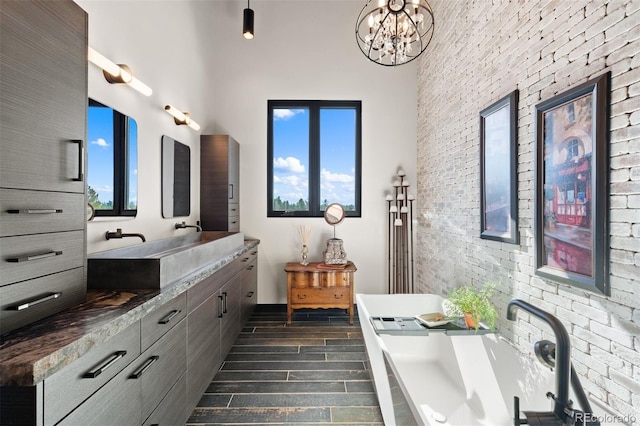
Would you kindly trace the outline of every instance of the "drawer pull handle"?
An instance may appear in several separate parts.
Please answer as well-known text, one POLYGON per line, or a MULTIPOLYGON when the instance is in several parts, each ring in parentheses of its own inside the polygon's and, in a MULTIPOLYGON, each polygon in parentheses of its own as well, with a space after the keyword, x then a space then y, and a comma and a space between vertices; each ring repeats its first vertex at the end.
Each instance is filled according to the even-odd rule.
POLYGON ((6 211, 8 212, 6 213, 13 214, 48 214, 63 213, 63 209, 11 209, 6 211))
POLYGON ((135 379, 137 379, 142 376, 147 369, 155 362, 159 359, 159 356, 154 355, 147 359, 139 369, 134 372, 130 375, 130 378, 135 379))
POLYGON ((298 294, 297 297, 299 299, 306 299, 307 295, 306 297, 306 294, 298 294))
POLYGON ((58 256, 64 253, 61 251, 50 251, 48 252, 42 253, 25 256, 16 258, 11 258, 7 259, 8 262, 17 263, 21 262, 37 260, 58 256))
POLYGON ((173 310, 166 315, 166 316, 159 320, 159 324, 168 324, 174 317, 180 313, 181 313, 181 310, 173 310))
POLYGON ((223 313, 227 313, 228 312, 227 307, 227 292, 222 292, 223 298, 224 296, 223 303, 223 313))
POLYGON ((71 142, 77 144, 78 146, 78 172, 77 176, 72 179, 74 181, 78 181, 82 182, 83 180, 84 158, 84 141, 82 140, 71 140, 71 142))
POLYGON ((257 249, 256 251, 254 251, 250 254, 253 255, 257 255, 257 249))
POLYGON ((21 304, 9 309, 20 311, 30 308, 41 303, 45 302, 59 298, 62 294, 62 292, 58 292, 54 293, 50 293, 43 297, 27 302, 21 304))
POLYGON ((222 303, 223 299, 223 296, 220 295, 218 296, 219 300, 219 311, 218 318, 222 318, 223 316, 223 307, 222 303))
POLYGON ((254 265, 251 265, 246 268, 246 269, 250 271, 254 268, 254 265))
POLYGON ((345 296, 342 294, 334 294, 334 298, 337 299, 341 299, 345 296))
POLYGON ((234 197, 234 184, 229 184, 229 199, 233 199, 234 197))
POLYGON ((249 259, 249 257, 248 257, 241 259, 241 262, 247 262, 249 259))
POLYGON ((110 367, 117 361, 123 358, 127 353, 127 352, 123 350, 121 351, 117 351, 113 354, 101 365, 87 372, 83 376, 83 378, 95 378, 97 377, 110 367))
POLYGON ((247 295, 246 297, 249 298, 253 297, 254 293, 253 291, 250 291, 247 295))

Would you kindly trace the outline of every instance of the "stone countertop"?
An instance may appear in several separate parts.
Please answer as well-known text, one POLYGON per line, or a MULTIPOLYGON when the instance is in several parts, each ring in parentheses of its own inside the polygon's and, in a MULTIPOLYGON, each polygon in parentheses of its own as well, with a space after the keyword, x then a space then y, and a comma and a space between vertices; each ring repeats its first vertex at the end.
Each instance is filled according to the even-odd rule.
POLYGON ((86 301, 79 305, 24 327, 1 336, 0 345, 0 385, 34 386, 80 357, 93 347, 107 340, 156 309, 214 273, 246 252, 259 244, 259 240, 247 239, 244 245, 227 255, 216 259, 204 267, 160 290, 93 290, 88 292, 86 301))

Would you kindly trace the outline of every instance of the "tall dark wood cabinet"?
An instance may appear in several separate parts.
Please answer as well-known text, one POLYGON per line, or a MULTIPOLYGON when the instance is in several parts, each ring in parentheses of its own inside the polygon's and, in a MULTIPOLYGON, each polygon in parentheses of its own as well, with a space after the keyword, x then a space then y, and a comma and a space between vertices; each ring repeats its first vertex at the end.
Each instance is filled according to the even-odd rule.
POLYGON ((240 227, 239 204, 239 144, 230 135, 201 135, 200 208, 200 217, 203 230, 209 230, 239 232, 240 227))
POLYGON ((71 0, 40 1, 2 0, 0 11, 0 308, 0 335, 84 301, 86 296, 86 240, 85 149, 87 102, 87 39, 88 17, 84 10, 71 0))

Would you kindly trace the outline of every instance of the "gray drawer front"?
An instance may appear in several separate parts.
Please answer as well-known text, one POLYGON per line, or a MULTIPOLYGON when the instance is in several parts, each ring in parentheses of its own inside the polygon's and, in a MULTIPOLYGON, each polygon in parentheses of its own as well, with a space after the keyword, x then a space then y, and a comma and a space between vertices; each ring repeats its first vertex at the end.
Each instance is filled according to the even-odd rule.
POLYGON ((0 237, 66 231, 82 229, 86 222, 86 207, 84 194, 34 191, 8 189, 0 188, 0 237))
MULTIPOLYGON (((57 425, 63 426, 97 426, 114 425, 123 426, 127 425, 136 426, 142 423, 140 408, 141 398, 141 382, 130 377, 136 367, 135 363, 131 363, 111 380, 72 412, 57 425)), ((45 418, 45 425, 49 424, 45 418)))
POLYGON ((143 424, 143 426, 151 426, 155 425, 162 426, 170 426, 181 425, 185 423, 190 414, 186 412, 187 408, 186 397, 186 373, 182 376, 143 424))
POLYGON ((84 231, 72 231, 47 234, 0 238, 0 285, 5 285, 83 266, 84 262, 84 231))
POLYGON ((85 301, 86 297, 86 288, 83 267, 6 286, 0 287, 0 335, 13 330, 85 301))
POLYGON ((186 315, 186 291, 159 308, 150 313, 141 320, 141 333, 142 351, 144 351, 183 319, 186 315))
POLYGON ((144 368, 145 363, 152 363, 141 374, 139 378, 142 384, 142 418, 146 418, 156 407, 175 383, 186 372, 186 320, 182 320, 165 335, 140 356, 135 363, 138 367, 137 372, 141 372, 144 368), (157 360, 152 361, 156 356, 157 360))
POLYGON ((234 216, 238 217, 240 214, 239 204, 237 203, 229 203, 228 208, 228 216, 230 217, 234 217, 234 216))
POLYGON ((239 215, 235 215, 237 216, 230 216, 228 220, 228 231, 231 232, 239 232, 240 228, 240 219, 239 215))
MULTIPOLYGON (((107 341, 97 346, 65 368, 45 380, 44 389, 46 405, 44 416, 45 424, 52 424, 58 421, 96 391, 140 355, 140 322, 138 321, 107 341), (94 377, 84 377, 94 374, 99 373, 94 377), (120 355, 120 351, 126 351, 126 354, 120 355)), ((119 394, 121 390, 115 390, 113 394, 119 394)))

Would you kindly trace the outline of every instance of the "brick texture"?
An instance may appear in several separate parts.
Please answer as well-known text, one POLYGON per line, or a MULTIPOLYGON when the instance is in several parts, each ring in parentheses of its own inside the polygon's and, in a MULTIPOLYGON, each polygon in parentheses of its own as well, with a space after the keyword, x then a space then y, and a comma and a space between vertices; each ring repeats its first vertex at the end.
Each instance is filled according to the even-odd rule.
POLYGON ((523 313, 515 323, 506 320, 506 303, 516 296, 559 316, 572 337, 573 361, 586 391, 614 411, 640 422, 640 199, 640 1, 601 0, 499 1, 472 0, 458 1, 433 0, 436 28, 432 42, 418 63, 418 162, 416 246, 416 285, 419 292, 446 295, 451 288, 470 283, 479 286, 486 281, 501 281, 495 301, 501 311, 500 329, 526 352, 534 341, 550 334, 547 325, 523 313), (606 72, 611 72, 609 217, 610 239, 609 280, 612 295, 608 297, 535 276, 535 105, 606 72), (515 89, 519 89, 518 128, 518 190, 520 246, 480 239, 479 178, 479 112, 515 89))

